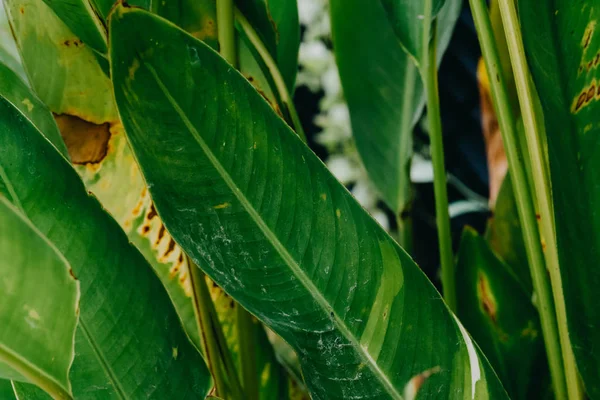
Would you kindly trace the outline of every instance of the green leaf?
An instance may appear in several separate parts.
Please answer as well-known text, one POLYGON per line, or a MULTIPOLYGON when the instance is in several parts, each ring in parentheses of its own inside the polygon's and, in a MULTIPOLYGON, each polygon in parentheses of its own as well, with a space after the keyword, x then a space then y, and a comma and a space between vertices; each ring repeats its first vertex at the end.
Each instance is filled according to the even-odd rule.
POLYGON ((420 66, 424 64, 424 59, 427 55, 430 41, 433 37, 433 32, 431 26, 436 16, 447 0, 424 0, 420 1, 406 0, 380 0, 387 13, 393 29, 402 46, 415 61, 420 66))
POLYGON ((4 2, 0 2, 0 63, 4 64, 17 73, 21 79, 26 80, 27 78, 22 66, 16 45, 10 27, 6 14, 4 2))
POLYGON ((528 267, 528 263, 521 225, 519 219, 516 201, 514 196, 510 174, 507 173, 499 191, 493 215, 489 222, 485 236, 486 240, 491 248, 503 261, 512 274, 519 282, 527 293, 532 294, 533 292, 531 274, 528 267))
POLYGON ((13 391, 13 395, 15 400, 49 400, 52 398, 49 395, 37 387, 31 384, 13 381, 12 384, 13 391))
POLYGON ((36 126, 60 152, 66 157, 68 157, 67 149, 54 119, 46 106, 37 96, 21 79, 16 73, 5 65, 0 63, 0 94, 16 108, 27 118, 31 120, 36 126))
POLYGON ((575 4, 566 0, 537 1, 521 0, 519 6, 526 52, 543 107, 549 153, 551 182, 555 213, 556 231, 570 337, 580 373, 590 398, 600 398, 600 356, 594 351, 600 344, 600 332, 595 325, 600 319, 600 310, 596 287, 600 284, 600 270, 594 267, 600 256, 600 215, 597 211, 600 204, 600 189, 597 184, 600 155, 597 139, 600 129, 599 111, 600 101, 598 90, 600 75, 599 63, 600 57, 600 1, 594 0, 575 4))
POLYGON ((0 196, 0 266, 2 302, 0 302, 0 378, 23 380, 34 383, 57 398, 71 398, 71 386, 68 375, 74 356, 74 339, 79 309, 79 286, 70 271, 69 263, 59 251, 27 219, 18 208, 12 205, 4 196, 0 196))
MULTIPOLYGON (((353 134, 360 154, 369 175, 389 207, 398 214, 408 209, 412 196, 409 176, 410 164, 413 151, 412 131, 422 112, 425 102, 423 87, 417 69, 398 41, 382 5, 378 1, 364 0, 332 0, 330 4, 334 47, 341 80, 350 112, 353 134)), ((447 46, 460 10, 460 1, 449 0, 440 14, 438 57, 440 61, 447 46)), ((411 2, 418 5, 422 2, 411 2)))
POLYGON ((14 400, 16 399, 12 385, 11 381, 9 380, 0 379, 0 397, 1 399, 10 400, 14 400))
POLYGON ((304 375, 314 398, 340 398, 351 394, 356 398, 401 398, 405 390, 418 391, 425 396, 439 393, 440 388, 458 398, 505 398, 505 393, 490 368, 418 267, 361 207, 243 77, 210 48, 164 20, 140 10, 118 6, 112 16, 110 26, 111 59, 116 102, 129 139, 159 213, 174 238, 205 271, 234 298, 288 342, 299 353, 304 375))
MULTIPOLYGON (((31 77, 32 85, 55 114, 60 114, 56 118, 68 147, 75 168, 83 180, 87 190, 91 191, 118 222, 127 234, 130 241, 142 252, 166 287, 189 336, 195 345, 200 349, 200 339, 195 318, 193 297, 186 259, 181 250, 173 241, 156 214, 142 177, 134 161, 118 120, 112 94, 112 86, 89 49, 64 45, 63 37, 75 37, 68 27, 64 25, 42 1, 38 0, 34 2, 16 3, 10 9, 19 10, 23 7, 24 13, 17 12, 12 24, 21 27, 18 36, 23 45, 24 61, 26 69, 36 71, 31 77), (51 75, 58 79, 72 75, 69 65, 77 69, 78 79, 65 79, 59 84, 49 84, 47 77, 51 75), (33 32, 42 32, 45 39, 57 39, 31 42, 27 39, 33 32), (47 56, 42 64, 33 51, 38 48, 47 56), (44 19, 48 27, 39 27, 39 19, 44 19), (89 94, 82 98, 78 93, 89 94)), ((38 107, 36 102, 34 110, 40 111, 30 119, 54 144, 56 124, 45 106, 38 107)), ((197 18, 195 23, 185 17, 186 13, 177 13, 173 7, 160 8, 186 23, 189 29, 199 29, 203 26, 210 26, 211 19, 197 18)), ((196 2, 194 8, 185 8, 189 12, 197 10, 203 11, 207 2, 196 2)), ((64 143, 59 134, 58 140, 64 149, 64 143)))
POLYGON ((84 44, 89 46, 100 54, 104 54, 107 52, 106 33, 101 21, 96 14, 88 0, 43 0, 75 35, 81 39, 84 44))
MULTIPOLYGON (((164 289, 143 257, 129 242, 125 234, 94 197, 88 195, 79 177, 68 162, 13 105, 2 99, 0 103, 0 163, 3 185, 0 190, 9 193, 14 203, 20 205, 29 219, 54 245, 70 263, 73 273, 80 281, 81 297, 79 325, 75 339, 76 354, 70 376, 75 398, 178 398, 205 395, 210 386, 210 376, 202 359, 185 335, 164 289)), ((49 297, 31 296, 48 302, 49 297)))
POLYGON ((15 35, 22 60, 30 82, 41 100, 55 113, 73 115, 86 121, 97 124, 116 121, 118 119, 114 105, 110 81, 104 72, 97 54, 84 44, 54 13, 42 0, 6 0, 5 4, 12 29, 15 35))
POLYGON ((531 297, 509 271, 508 266, 498 259, 485 241, 474 230, 467 228, 463 233, 456 267, 457 285, 457 315, 479 345, 501 379, 512 399, 528 399, 540 394, 540 378, 549 378, 549 373, 545 365, 544 348, 538 314, 531 301, 531 297))
POLYGON ((276 60, 289 92, 293 94, 298 64, 298 54, 300 42, 300 30, 297 0, 239 0, 235 2, 240 10, 253 26, 271 55, 276 60))

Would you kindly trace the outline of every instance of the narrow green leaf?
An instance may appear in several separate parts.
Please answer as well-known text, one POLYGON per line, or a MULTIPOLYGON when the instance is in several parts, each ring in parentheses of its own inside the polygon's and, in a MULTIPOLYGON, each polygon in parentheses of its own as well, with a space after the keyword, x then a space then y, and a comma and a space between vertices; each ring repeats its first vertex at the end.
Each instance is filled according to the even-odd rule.
POLYGON ((298 64, 298 54, 300 42, 300 30, 297 0, 239 0, 235 3, 250 22, 258 33, 269 52, 276 61, 289 92, 293 94, 298 64))
POLYGON ((16 108, 27 118, 31 120, 36 126, 60 152, 66 157, 68 157, 67 149, 55 121, 47 107, 16 73, 5 65, 0 62, 0 94, 16 108))
MULTIPOLYGON (((79 279, 81 287, 81 313, 75 341, 76 354, 70 376, 75 398, 123 399, 128 398, 181 398, 205 395, 210 385, 210 377, 202 359, 185 335, 164 289, 138 250, 133 247, 117 224, 100 205, 95 198, 88 195, 80 179, 67 161, 13 105, 2 99, 0 103, 0 168, 3 184, 0 190, 8 191, 15 204, 19 204, 33 224, 49 239, 71 264, 73 274, 79 279)), ((30 296, 48 302, 49 296, 30 296)))
POLYGON ((596 136, 600 133, 599 106, 599 88, 600 32, 597 25, 600 18, 600 1, 593 0, 576 4, 566 0, 553 0, 545 2, 523 0, 518 2, 527 56, 543 107, 547 137, 555 221, 563 289, 566 303, 569 332, 579 370, 590 398, 600 398, 600 358, 594 351, 600 344, 600 334, 594 323, 600 320, 600 310, 596 288, 600 283, 600 271, 593 266, 600 257, 600 214, 596 211, 600 205, 598 186, 599 149, 596 136))
POLYGON ((158 211, 175 239, 204 270, 242 305, 273 329, 298 351, 306 380, 314 398, 401 398, 405 390, 427 394, 452 393, 455 398, 505 398, 505 393, 484 358, 480 358, 469 336, 448 311, 438 294, 416 265, 368 215, 252 87, 213 50, 166 21, 141 10, 119 6, 110 20, 110 49, 115 96, 127 135, 144 175, 158 211), (135 75, 128 72, 134 64, 135 75))
POLYGON ((389 19, 394 30, 403 47, 419 66, 424 65, 428 49, 428 45, 433 36, 433 32, 430 27, 435 17, 439 13, 446 1, 447 0, 424 0, 420 1, 406 0, 379 0, 386 10, 389 19), (425 35, 430 35, 426 39, 425 35))
POLYGON ((508 266, 501 262, 491 250, 486 242, 474 230, 467 228, 463 233, 456 267, 457 285, 457 315, 475 339, 500 377, 512 399, 530 399, 540 394, 540 379, 546 378, 546 382, 549 386, 549 372, 545 365, 544 348, 538 314, 531 301, 531 297, 509 271, 508 266))
POLYGON ((0 302, 0 378, 23 380, 36 384, 55 397, 65 399, 70 398, 71 388, 68 375, 74 356, 74 339, 79 309, 79 287, 71 272, 69 263, 61 253, 27 219, 20 210, 11 204, 4 196, 0 196, 0 266, 2 302, 0 302))
MULTIPOLYGON (((422 112, 425 101, 423 87, 416 67, 400 44, 381 4, 370 0, 331 0, 332 28, 335 54, 346 99, 349 107, 353 133, 360 154, 371 179, 390 208, 399 214, 408 209, 412 196, 409 175, 411 157, 413 152, 412 131, 422 112)), ((440 14, 438 53, 440 60, 449 42, 450 36, 460 11, 460 1, 449 0, 440 14)), ((418 5, 422 2, 411 2, 418 5)))
POLYGON ((105 29, 92 7, 89 0, 43 0, 75 35, 81 39, 83 43, 96 51, 100 54, 105 54, 107 51, 106 34, 105 29))
POLYGON ((5 10, 4 2, 0 2, 0 63, 4 64, 19 75, 25 82, 27 78, 22 66, 14 38, 12 34, 5 10))
POLYGON ((519 282, 527 293, 532 294, 533 290, 532 285, 531 273, 529 272, 528 263, 521 225, 519 219, 517 206, 512 187, 512 182, 509 174, 507 174, 502 184, 498 195, 494 212, 492 217, 489 222, 485 236, 486 240, 493 251, 502 259, 513 275, 519 282))

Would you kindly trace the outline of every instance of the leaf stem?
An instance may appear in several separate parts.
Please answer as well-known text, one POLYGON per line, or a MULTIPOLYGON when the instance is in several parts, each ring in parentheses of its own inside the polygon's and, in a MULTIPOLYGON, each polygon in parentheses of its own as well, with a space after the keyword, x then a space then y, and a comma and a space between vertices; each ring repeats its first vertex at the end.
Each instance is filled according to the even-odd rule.
MULTIPOLYGON (((456 307, 456 298, 455 275, 447 191, 447 181, 445 165, 439 96, 436 57, 437 59, 437 23, 434 21, 430 32, 429 22, 425 22, 425 30, 423 47, 424 51, 423 59, 422 74, 427 96, 427 112, 429 133, 431 145, 431 153, 434 172, 434 190, 436 213, 436 218, 441 264, 442 283, 444 299, 450 310, 454 311, 456 307)), ((426 0, 424 16, 425 21, 432 21, 432 0, 426 0)))
POLYGON ((199 332, 201 337, 206 361, 213 377, 217 396, 224 396, 227 390, 226 378, 225 378, 219 350, 218 338, 213 333, 213 322, 210 314, 216 313, 205 280, 204 273, 187 257, 189 273, 192 287, 194 294, 193 298, 196 303, 194 309, 199 332))
POLYGON ((235 9, 235 18, 239 25, 246 35, 264 62, 272 78, 282 102, 289 114, 293 126, 296 132, 301 139, 306 143, 306 136, 293 102, 292 98, 281 73, 275 61, 255 30, 243 14, 237 9, 235 9))
POLYGON ((234 4, 233 0, 217 0, 216 4, 217 8, 217 24, 218 32, 219 52, 232 66, 237 67, 237 54, 235 40, 234 15, 234 4))
POLYGON ((253 321, 253 316, 238 303, 236 306, 236 324, 240 349, 240 355, 242 374, 243 386, 245 399, 250 400, 259 400, 259 393, 257 365, 255 348, 257 344, 256 341, 256 325, 253 321))
POLYGON ((21 357, 0 344, 0 362, 9 366, 13 369, 18 372, 30 382, 46 392, 54 399, 59 400, 71 400, 72 396, 69 392, 50 376, 48 376, 45 372, 35 368, 28 362, 21 357))
MULTIPOLYGON (((525 163, 519 150, 519 139, 516 129, 516 123, 505 78, 502 72, 502 66, 485 0, 470 0, 473 16, 489 78, 493 103, 497 114, 500 130, 507 155, 520 220, 523 227, 523 235, 534 288, 538 298, 538 306, 543 334, 554 390, 557 398, 562 399, 566 398, 566 390, 560 342, 550 285, 547 276, 537 225, 537 221, 532 194, 529 188, 525 163)), ((507 27, 508 33, 514 31, 507 27)))
POLYGON ((557 319, 569 399, 578 399, 582 397, 575 361, 569 338, 565 301, 564 297, 553 218, 551 193, 548 187, 544 169, 545 161, 539 127, 536 118, 533 94, 517 12, 513 0, 500 0, 499 5, 503 23, 505 27, 507 43, 515 77, 518 98, 519 98, 531 163, 533 178, 540 214, 541 235, 546 244, 546 260, 549 272, 556 310, 557 319))

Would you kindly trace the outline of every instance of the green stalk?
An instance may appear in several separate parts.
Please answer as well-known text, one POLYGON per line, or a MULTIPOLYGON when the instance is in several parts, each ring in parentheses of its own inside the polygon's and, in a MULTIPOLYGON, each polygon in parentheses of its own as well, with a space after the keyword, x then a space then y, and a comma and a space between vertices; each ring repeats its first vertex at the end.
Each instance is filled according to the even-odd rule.
POLYGON ((519 151, 519 139, 516 129, 516 122, 511 105, 510 97, 502 70, 500 58, 494 37, 485 0, 470 0, 471 8, 489 78, 492 98, 508 160, 519 216, 522 226, 528 261, 530 268, 534 290, 538 297, 538 306, 545 345, 555 394, 558 399, 565 399, 567 394, 556 317, 549 283, 547 277, 537 225, 537 221, 532 194, 529 189, 527 175, 524 164, 519 151))
MULTIPOLYGON (((437 54, 437 25, 434 20, 432 30, 430 31, 429 23, 425 23, 425 32, 423 36, 423 47, 424 51, 423 58, 422 74, 427 96, 427 112, 429 133, 431 145, 431 153, 434 172, 434 189, 436 212, 436 220, 438 235, 441 264, 442 283, 444 299, 450 310, 456 311, 456 297, 455 276, 447 190, 447 178, 445 165, 442 130, 436 62, 437 54), (433 38, 430 45, 430 37, 433 38)), ((424 16, 425 21, 432 21, 432 0, 426 0, 424 16)))
POLYGON ((234 4, 233 0, 217 0, 216 4, 217 8, 217 24, 218 30, 219 52, 232 66, 237 67, 237 54, 235 40, 234 17, 234 4))
MULTIPOLYGON (((255 348, 256 344, 252 333, 252 316, 242 307, 238 304, 236 310, 236 324, 238 335, 239 347, 243 381, 243 390, 233 397, 239 398, 243 391, 243 398, 250 400, 258 400, 259 394, 259 390, 257 385, 258 375, 256 364, 256 352, 255 348)), ((235 40, 235 29, 234 22, 242 14, 233 6, 233 0, 217 0, 217 14, 218 34, 220 46, 220 54, 233 66, 237 69, 237 50, 235 40)), ((226 367, 233 368, 233 373, 237 382, 237 374, 232 362, 226 363, 226 367)), ((215 314, 213 321, 218 326, 218 321, 215 314)), ((226 347, 222 351, 229 353, 226 347)), ((224 344, 224 338, 221 337, 224 344)))
POLYGON ((37 386, 48 394, 54 399, 59 400, 70 400, 74 398, 66 391, 52 378, 41 371, 34 368, 26 361, 4 346, 0 345, 0 362, 7 365, 27 379, 27 381, 37 386))
POLYGON ((557 320, 567 384, 569 399, 578 399, 582 398, 575 361, 569 338, 566 310, 562 288, 562 283, 552 211, 552 201, 546 179, 544 168, 545 161, 540 133, 536 118, 533 94, 525 55, 520 26, 514 0, 499 0, 499 6, 504 26, 507 33, 506 37, 510 56, 513 68, 529 152, 535 189, 537 196, 540 213, 540 221, 542 238, 546 244, 546 258, 556 309, 557 320))
POLYGON ((244 32, 255 49, 261 57, 267 68, 272 78, 278 93, 284 106, 288 110, 292 124, 296 132, 301 139, 306 143, 306 137, 289 91, 275 61, 272 57, 256 31, 242 13, 237 9, 235 9, 235 18, 241 28, 244 32))
POLYGON ((256 324, 253 322, 251 314, 244 309, 241 305, 237 304, 236 309, 237 324, 236 325, 238 336, 238 340, 240 341, 242 377, 245 399, 250 400, 259 400, 259 391, 256 354, 254 350, 257 343, 256 336, 256 324), (249 348, 253 351, 242 351, 249 348))
POLYGON ((194 303, 194 311, 199 332, 202 338, 203 347, 205 358, 214 380, 215 384, 216 396, 224 396, 227 391, 227 387, 225 373, 221 360, 218 342, 213 332, 214 331, 211 314, 216 313, 208 290, 203 272, 188 258, 188 267, 192 289, 195 295, 193 297, 194 303))

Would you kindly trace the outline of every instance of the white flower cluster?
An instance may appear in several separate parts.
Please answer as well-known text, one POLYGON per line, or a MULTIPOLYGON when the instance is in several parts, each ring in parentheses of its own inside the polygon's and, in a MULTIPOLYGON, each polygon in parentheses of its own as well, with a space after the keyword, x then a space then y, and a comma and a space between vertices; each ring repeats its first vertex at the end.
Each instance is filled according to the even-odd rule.
POLYGON ((303 36, 299 54, 300 71, 298 75, 297 84, 306 86, 313 92, 323 91, 324 95, 319 104, 320 113, 315 117, 315 124, 322 129, 317 135, 316 141, 328 150, 329 155, 326 161, 327 166, 337 179, 345 185, 352 187, 351 192, 359 202, 380 224, 384 229, 389 230, 389 221, 386 213, 377 207, 379 199, 376 189, 369 179, 356 149, 352 136, 349 110, 344 98, 335 58, 332 49, 326 44, 331 43, 331 32, 328 0, 298 0, 300 22, 306 29, 303 36))

